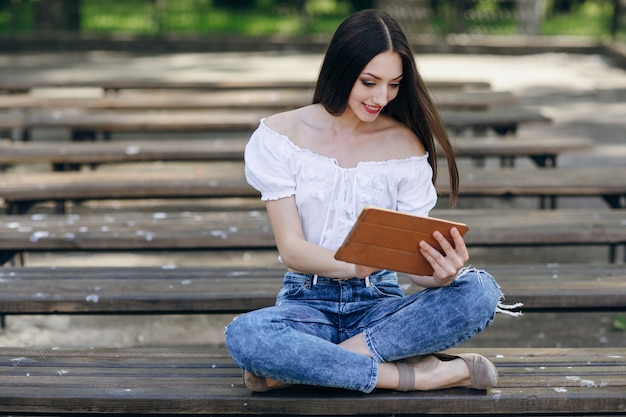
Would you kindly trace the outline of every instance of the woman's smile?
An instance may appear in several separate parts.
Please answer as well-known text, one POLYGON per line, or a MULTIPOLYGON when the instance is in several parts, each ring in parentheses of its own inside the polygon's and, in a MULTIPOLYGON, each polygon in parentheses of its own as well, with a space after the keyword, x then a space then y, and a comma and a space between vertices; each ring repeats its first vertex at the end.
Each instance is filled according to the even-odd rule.
POLYGON ((366 112, 373 115, 376 114, 377 114, 381 111, 382 107, 380 106, 373 105, 369 105, 365 103, 363 103, 364 107, 366 112))

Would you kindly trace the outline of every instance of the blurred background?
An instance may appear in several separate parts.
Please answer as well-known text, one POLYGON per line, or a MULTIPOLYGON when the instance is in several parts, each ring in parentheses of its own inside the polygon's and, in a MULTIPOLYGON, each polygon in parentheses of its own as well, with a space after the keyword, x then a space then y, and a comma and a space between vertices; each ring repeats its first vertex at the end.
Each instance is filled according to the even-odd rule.
POLYGON ((326 35, 330 36, 339 23, 349 14, 360 9, 377 7, 386 9, 399 20, 412 36, 445 36, 455 34, 502 36, 528 35, 533 36, 580 36, 606 40, 626 40, 625 0, 197 0, 0 0, 0 34, 4 37, 31 35, 51 31, 79 33, 83 35, 114 34, 143 35, 248 35, 252 36, 279 35, 297 36, 326 35))

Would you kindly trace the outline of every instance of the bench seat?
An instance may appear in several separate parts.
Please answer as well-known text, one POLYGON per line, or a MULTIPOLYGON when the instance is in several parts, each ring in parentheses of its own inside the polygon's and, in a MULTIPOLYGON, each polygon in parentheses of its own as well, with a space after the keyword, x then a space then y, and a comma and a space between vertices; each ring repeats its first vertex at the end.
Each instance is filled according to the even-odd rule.
MULTIPOLYGON (((273 305, 284 274, 285 268, 265 267, 244 268, 240 267, 0 267, 0 315, 29 314, 153 314, 199 314, 235 314, 273 305)), ((523 311, 626 311, 626 265, 556 264, 507 264, 487 266, 488 272, 495 276, 508 300, 524 303, 523 311)), ((416 291, 420 288, 412 284, 404 274, 400 274, 400 282, 407 295, 416 291)))
MULTIPOLYGON (((71 131, 71 138, 75 140, 94 139, 99 132, 108 138, 114 132, 158 132, 251 130, 257 127, 260 119, 275 112, 268 109, 213 109, 209 111, 193 110, 112 111, 88 111, 73 109, 30 112, 24 115, 9 113, 0 114, 0 129, 10 129, 22 131, 22 140, 29 140, 32 129, 66 129, 71 131)), ((442 119, 447 128, 456 132, 467 130, 474 130, 476 134, 485 134, 489 128, 497 133, 503 135, 516 132, 520 124, 539 123, 547 123, 551 121, 537 109, 520 106, 500 106, 479 111, 461 110, 448 110, 441 112, 442 119)), ((14 141, 21 138, 13 136, 14 141)))
POLYGON ((533 349, 515 348, 471 349, 486 356, 496 364, 500 377, 498 385, 489 391, 482 391, 458 388, 438 391, 405 393, 387 390, 376 390, 368 395, 344 390, 300 386, 259 394, 251 393, 242 385, 241 372, 222 348, 201 346, 197 347, 137 348, 104 349, 98 348, 73 349, 0 348, 0 408, 5 412, 57 416, 66 414, 161 415, 208 415, 212 416, 247 415, 314 415, 318 416, 359 415, 385 416, 396 415, 513 415, 530 414, 538 416, 610 415, 623 413, 626 402, 626 354, 617 348, 575 349, 533 349))
MULTIPOLYGON (((100 164, 148 161, 190 161, 243 160, 244 147, 249 138, 249 134, 242 134, 235 137, 221 137, 198 140, 180 139, 164 139, 124 141, 52 143, 46 142, 12 142, 0 144, 0 167, 26 163, 48 163, 57 171, 76 169, 85 164, 95 165, 100 164)), ((512 167, 516 157, 529 157, 540 167, 555 167, 558 155, 565 152, 580 151, 592 148, 592 143, 588 139, 579 137, 552 137, 548 140, 542 137, 519 135, 514 139, 504 140, 497 138, 453 138, 454 147, 458 157, 481 159, 492 157, 501 158, 503 167, 512 167)))
MULTIPOLYGON (((174 92, 170 91, 148 92, 123 92, 95 97, 75 97, 25 94, 17 95, 0 95, 0 110, 20 110, 76 108, 98 110, 137 110, 160 109, 205 109, 246 108, 286 110, 307 105, 312 101, 313 89, 257 89, 198 92, 174 92)), ((448 91, 432 91, 436 103, 439 108, 468 109, 485 109, 491 106, 510 105, 519 104, 519 100, 511 92, 486 90, 478 91, 448 91)))
MULTIPOLYGON (((55 81, 48 79, 37 78, 28 80, 0 80, 0 91, 11 92, 26 92, 35 89, 66 88, 97 88, 107 91, 134 90, 216 90, 283 89, 313 89, 315 85, 315 80, 253 80, 247 79, 212 81, 208 80, 190 80, 186 81, 178 80, 127 78, 80 80, 69 80, 55 81)), ((446 90, 485 90, 491 87, 490 82, 479 80, 465 80, 429 79, 424 82, 429 89, 446 90)))
MULTIPOLYGON (((0 177, 0 196, 4 201, 8 213, 25 213, 29 208, 38 203, 52 201, 58 203, 58 211, 63 212, 67 201, 157 198, 181 199, 192 198, 259 197, 258 193, 245 181, 243 162, 214 162, 203 167, 181 170, 147 170, 139 172, 107 171, 37 173, 7 173, 0 177)), ((501 198, 524 197, 538 197, 540 208, 556 208, 558 197, 583 197, 602 198, 612 208, 626 208, 626 167, 562 167, 555 169, 498 169, 464 168, 460 170, 461 180, 459 194, 461 198, 475 198, 494 197, 501 198)), ((447 172, 443 168, 439 173, 436 185, 440 196, 449 196, 447 172)))
MULTIPOLYGON (((4 263, 17 254, 27 252, 98 251, 103 252, 177 250, 275 249, 275 242, 265 210, 239 211, 221 211, 214 212, 124 212, 104 214, 35 215, 0 215, 0 262, 4 263)), ((433 216, 466 223, 471 227, 465 239, 468 246, 495 247, 509 247, 600 246, 608 248, 608 262, 616 262, 618 248, 626 243, 626 215, 623 209, 600 211, 588 209, 534 210, 462 209, 442 209, 431 212, 433 216)))

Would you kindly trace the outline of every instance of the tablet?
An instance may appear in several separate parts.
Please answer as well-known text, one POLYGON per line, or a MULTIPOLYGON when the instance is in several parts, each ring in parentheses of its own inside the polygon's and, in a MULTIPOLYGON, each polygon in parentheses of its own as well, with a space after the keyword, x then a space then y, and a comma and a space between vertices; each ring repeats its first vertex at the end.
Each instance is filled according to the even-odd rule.
POLYGON ((442 248, 431 234, 438 229, 451 243, 450 229, 456 227, 463 237, 469 229, 467 225, 442 219, 408 214, 396 211, 371 207, 366 207, 362 211, 342 245, 335 253, 336 259, 352 263, 418 275, 431 276, 434 271, 428 262, 421 254, 419 250, 419 241, 425 241, 443 253, 442 248))

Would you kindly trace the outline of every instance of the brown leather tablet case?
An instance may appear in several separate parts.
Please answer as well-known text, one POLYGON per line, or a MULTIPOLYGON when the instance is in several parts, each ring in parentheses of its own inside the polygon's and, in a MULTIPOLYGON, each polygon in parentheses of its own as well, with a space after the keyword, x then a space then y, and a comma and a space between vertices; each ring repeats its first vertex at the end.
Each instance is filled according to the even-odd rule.
POLYGON ((413 215, 400 212, 372 207, 366 207, 360 214, 355 224, 342 245, 335 253, 336 259, 352 263, 413 274, 429 276, 433 274, 433 269, 419 251, 419 242, 423 240, 442 252, 441 247, 431 234, 436 230, 440 231, 448 241, 452 242, 449 232, 452 227, 456 227, 464 236, 469 229, 467 225, 436 218, 413 215))

